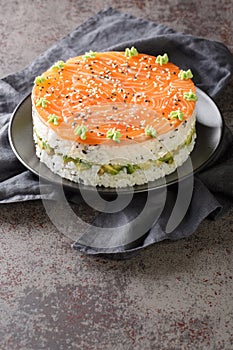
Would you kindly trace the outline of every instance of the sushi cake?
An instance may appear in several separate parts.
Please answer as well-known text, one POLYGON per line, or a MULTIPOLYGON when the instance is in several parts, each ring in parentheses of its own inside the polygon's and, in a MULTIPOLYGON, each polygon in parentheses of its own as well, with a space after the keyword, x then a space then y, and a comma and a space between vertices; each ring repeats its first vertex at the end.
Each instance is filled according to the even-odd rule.
POLYGON ((192 80, 193 75, 190 69, 185 71, 170 62, 167 54, 153 56, 139 52, 133 47, 124 51, 98 52, 89 51, 80 56, 57 62, 40 76, 36 77, 32 91, 32 110, 33 132, 37 156, 51 171, 69 180, 87 185, 111 187, 123 187, 144 184, 169 174, 173 172, 186 161, 194 147, 196 135, 195 128, 196 117, 195 106, 197 99, 195 86, 192 80))

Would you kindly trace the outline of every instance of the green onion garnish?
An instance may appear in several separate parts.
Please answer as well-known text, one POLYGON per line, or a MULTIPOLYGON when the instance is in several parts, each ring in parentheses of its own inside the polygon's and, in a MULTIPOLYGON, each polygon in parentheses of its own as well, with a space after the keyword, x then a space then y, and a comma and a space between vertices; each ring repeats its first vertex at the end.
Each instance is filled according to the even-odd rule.
POLYGON ((34 84, 42 84, 47 80, 44 76, 40 75, 42 76, 37 76, 34 81, 34 84))
POLYGON ((120 139, 122 135, 119 131, 115 130, 115 128, 111 128, 113 129, 109 129, 106 134, 107 138, 119 143, 120 141, 120 139))
POLYGON ((84 140, 86 139, 86 134, 88 130, 88 128, 87 127, 83 125, 80 125, 76 127, 74 131, 75 135, 80 136, 81 139, 84 140))
POLYGON ((125 50, 125 55, 126 57, 130 57, 137 56, 138 54, 138 52, 136 48, 134 47, 129 48, 131 49, 127 48, 125 50))
POLYGON ((193 78, 193 75, 190 69, 186 70, 188 71, 181 70, 178 75, 179 78, 183 80, 188 80, 190 77, 190 79, 193 78))
POLYGON ((162 56, 163 55, 158 55, 156 58, 156 63, 161 64, 159 65, 167 64, 169 60, 167 53, 166 53, 162 56))
POLYGON ((61 60, 59 61, 57 61, 52 67, 52 69, 63 69, 65 66, 65 62, 61 60))
POLYGON ((83 57, 86 59, 95 58, 97 53, 98 52, 93 52, 91 49, 88 53, 87 51, 83 57))
POLYGON ((190 90, 189 92, 185 92, 183 96, 184 98, 185 99, 191 101, 197 101, 198 99, 196 93, 195 93, 190 90))
POLYGON ((169 115, 170 118, 172 119, 176 119, 176 118, 180 120, 181 122, 183 119, 184 113, 178 109, 179 110, 172 111, 169 115))
POLYGON ((54 114, 50 114, 48 117, 48 121, 49 123, 53 123, 54 125, 58 125, 59 124, 59 120, 62 119, 60 117, 54 114))
POLYGON ((155 138, 157 133, 155 129, 151 126, 147 125, 145 129, 144 128, 145 134, 146 136, 150 136, 154 138, 155 138))
POLYGON ((51 103, 44 98, 42 97, 36 100, 36 106, 37 106, 41 107, 46 108, 48 103, 51 103))

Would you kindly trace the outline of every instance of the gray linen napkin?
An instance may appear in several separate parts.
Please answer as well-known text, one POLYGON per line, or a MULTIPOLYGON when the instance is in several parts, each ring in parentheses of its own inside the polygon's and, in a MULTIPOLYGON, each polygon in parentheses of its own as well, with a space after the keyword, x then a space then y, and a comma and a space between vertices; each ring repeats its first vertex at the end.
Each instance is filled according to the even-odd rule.
MULTIPOLYGON (((194 74, 194 81, 197 86, 214 98, 225 88, 231 76, 233 69, 233 57, 227 48, 221 43, 207 40, 182 33, 178 33, 163 25, 130 16, 108 7, 90 19, 54 45, 23 70, 7 76, 0 80, 0 203, 8 203, 20 201, 40 199, 41 195, 38 178, 23 167, 16 158, 11 149, 8 139, 7 132, 10 116, 16 106, 31 90, 35 76, 40 74, 58 60, 65 60, 73 56, 79 55, 89 50, 100 51, 114 49, 121 49, 135 45, 140 52, 156 55, 165 52, 169 54, 170 60, 183 69, 191 68, 194 74)), ((193 233, 202 220, 221 206, 213 195, 217 192, 218 197, 223 205, 232 201, 233 191, 233 163, 232 152, 225 153, 226 149, 232 148, 233 140, 231 132, 226 128, 222 146, 214 165, 195 178, 193 197, 187 213, 180 225, 173 232, 165 234, 164 225, 169 216, 166 209, 149 231, 129 246, 109 247, 105 249, 91 247, 88 234, 76 242, 72 247, 90 254, 105 254, 116 257, 128 257, 130 253, 134 252, 150 244, 165 239, 177 239, 188 236, 193 233), (223 176, 229 180, 227 186, 223 176)), ((115 230, 118 235, 121 230, 121 223, 131 219, 142 210, 143 196, 138 195, 132 202, 133 204, 127 209, 115 214, 99 214, 93 224, 100 227, 118 222, 118 226, 115 230)), ((44 198, 57 200, 56 188, 51 184, 44 183, 44 198)), ((175 191, 174 187, 167 195, 173 197, 169 202, 171 207, 175 200, 175 191)), ((76 201, 78 194, 67 194, 69 200, 76 201)))

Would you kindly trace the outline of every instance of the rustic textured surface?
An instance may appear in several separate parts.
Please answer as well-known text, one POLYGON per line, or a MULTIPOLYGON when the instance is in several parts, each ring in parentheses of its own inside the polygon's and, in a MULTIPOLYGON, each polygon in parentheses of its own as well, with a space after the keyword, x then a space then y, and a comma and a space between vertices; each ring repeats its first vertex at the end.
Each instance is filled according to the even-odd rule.
MULTIPOLYGON (((145 349, 225 349, 229 350, 233 348, 233 210, 215 222, 205 221, 194 235, 188 239, 172 243, 164 242, 148 248, 129 261, 111 261, 79 254, 70 248, 70 240, 59 233, 48 218, 41 202, 30 202, 23 204, 15 204, 0 206, 0 350, 75 349, 114 349, 118 350, 145 349)), ((1 0, 0 27, 0 76, 21 69, 52 44, 100 10, 107 4, 128 13, 166 24, 175 29, 217 40, 224 42, 233 52, 232 26, 233 10, 233 2, 228 0, 215 2, 210 0, 202 2, 179 0, 155 1, 119 0, 111 1, 59 1, 1 0)), ((228 125, 232 126, 233 98, 231 82, 224 95, 217 100, 228 125)), ((79 208, 84 218, 89 218, 84 205, 79 208)))

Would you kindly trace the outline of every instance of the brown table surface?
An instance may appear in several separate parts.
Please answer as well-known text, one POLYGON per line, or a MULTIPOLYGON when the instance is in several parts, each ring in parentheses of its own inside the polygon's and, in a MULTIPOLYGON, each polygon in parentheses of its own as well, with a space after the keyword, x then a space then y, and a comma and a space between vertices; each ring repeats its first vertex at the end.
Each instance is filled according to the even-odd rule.
MULTIPOLYGON (((115 261, 87 256, 70 249, 71 241, 59 232, 50 221, 41 201, 2 205, 0 211, 0 349, 19 350, 56 349, 114 349, 118 350, 141 349, 233 349, 233 210, 216 221, 205 220, 190 238, 174 242, 165 242, 149 247, 131 260, 115 261)), ((55 42, 100 10, 109 5, 128 13, 168 25, 176 30, 224 42, 233 53, 233 0, 212 1, 159 0, 111 0, 107 1, 97 0, 52 0, 48 1, 36 0, 0 0, 0 77, 24 67, 55 42)), ((233 81, 217 102, 219 107, 229 126, 233 127, 233 81)))

